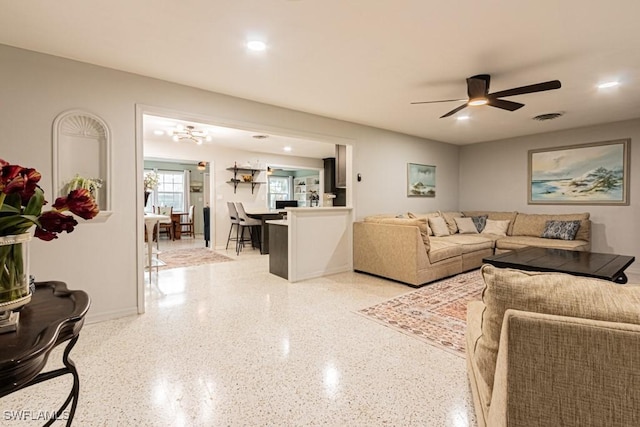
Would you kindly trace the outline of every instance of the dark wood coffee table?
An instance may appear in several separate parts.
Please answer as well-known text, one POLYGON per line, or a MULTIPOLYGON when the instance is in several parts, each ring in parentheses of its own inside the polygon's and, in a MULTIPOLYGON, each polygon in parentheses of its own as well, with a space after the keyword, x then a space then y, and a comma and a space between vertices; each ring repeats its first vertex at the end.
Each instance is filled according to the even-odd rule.
POLYGON ((621 284, 627 283, 627 277, 624 273, 625 269, 635 261, 635 257, 629 256, 578 251, 534 247, 530 247, 484 258, 483 262, 502 268, 511 268, 530 271, 559 272, 581 276, 597 278, 611 281, 621 284))

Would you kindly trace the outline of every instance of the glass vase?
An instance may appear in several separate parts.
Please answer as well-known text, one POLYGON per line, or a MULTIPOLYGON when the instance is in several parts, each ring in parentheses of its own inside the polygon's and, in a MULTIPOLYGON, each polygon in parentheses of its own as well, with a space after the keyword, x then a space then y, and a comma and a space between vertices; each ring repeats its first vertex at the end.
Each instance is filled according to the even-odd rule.
POLYGON ((26 233, 18 235, 0 236, 0 319, 2 314, 18 308, 28 303, 31 298, 29 283, 29 257, 28 244, 32 237, 30 233, 26 233))

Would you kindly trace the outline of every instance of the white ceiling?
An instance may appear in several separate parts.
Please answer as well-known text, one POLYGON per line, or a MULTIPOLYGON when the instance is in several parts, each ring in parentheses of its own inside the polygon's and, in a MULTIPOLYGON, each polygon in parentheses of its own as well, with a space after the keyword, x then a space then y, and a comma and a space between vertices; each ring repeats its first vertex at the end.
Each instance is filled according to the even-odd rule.
POLYGON ((94 2, 79 0, 25 0, 0 2, 0 43, 60 56, 280 106, 456 144, 465 144, 640 117, 640 37, 638 31, 640 0, 460 0, 454 1, 416 0, 149 0, 94 2), (413 101, 461 98, 466 96, 465 78, 480 73, 492 74, 492 92, 559 78, 562 89, 508 98, 527 105, 515 113, 485 106, 465 109, 472 117, 466 122, 438 118, 460 103, 409 105, 413 101), (259 53, 246 51, 244 43, 253 37, 268 42, 268 50, 259 53), (540 122, 531 119, 538 114, 565 111, 559 120, 540 122), (596 83, 619 78, 621 86, 605 91, 596 89, 596 83))
POLYGON ((216 126, 208 124, 150 115, 144 115, 143 122, 144 141, 170 142, 177 144, 195 144, 195 142, 188 140, 173 142, 173 132, 178 125, 187 126, 194 126, 194 130, 206 132, 211 138, 210 142, 202 139, 202 144, 260 153, 269 153, 284 156, 295 156, 315 158, 335 157, 335 144, 278 135, 272 133, 256 132, 238 129, 216 126), (257 139, 253 137, 257 135, 264 135, 268 138, 257 139), (289 147, 290 151, 285 151, 285 147, 289 147), (161 135, 155 134, 162 131, 161 135))

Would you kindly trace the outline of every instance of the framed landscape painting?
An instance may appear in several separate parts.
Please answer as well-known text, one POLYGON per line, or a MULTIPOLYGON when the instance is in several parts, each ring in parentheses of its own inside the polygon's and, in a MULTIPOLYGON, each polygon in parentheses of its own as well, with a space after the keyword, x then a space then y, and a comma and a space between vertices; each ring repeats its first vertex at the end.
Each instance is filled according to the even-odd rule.
POLYGON ((574 204, 597 205, 629 205, 629 159, 630 139, 618 140, 547 149, 529 150, 529 179, 528 204, 574 204))
POLYGON ((412 197, 435 197, 436 193, 435 180, 436 171, 434 166, 411 163, 408 163, 407 178, 407 196, 412 197))

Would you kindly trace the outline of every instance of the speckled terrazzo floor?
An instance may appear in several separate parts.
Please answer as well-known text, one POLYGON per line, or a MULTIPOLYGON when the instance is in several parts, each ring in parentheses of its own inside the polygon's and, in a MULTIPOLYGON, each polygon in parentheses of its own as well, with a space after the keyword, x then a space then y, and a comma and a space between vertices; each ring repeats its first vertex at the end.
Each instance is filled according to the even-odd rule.
MULTIPOLYGON (((356 273, 345 273, 293 284, 268 273, 268 257, 246 249, 238 258, 232 250, 227 254, 237 261, 160 271, 158 285, 165 295, 150 287, 147 291, 147 314, 85 326, 71 355, 81 374, 81 394, 74 426, 444 426, 461 427, 476 426, 464 359, 366 319, 355 311, 411 291, 407 286, 356 273)), ((7 420, 5 410, 55 410, 64 399, 72 381, 62 378, 28 388, 0 400, 0 426, 40 426, 43 422, 7 420)), ((47 368, 58 368, 62 350, 55 351, 47 368)))

